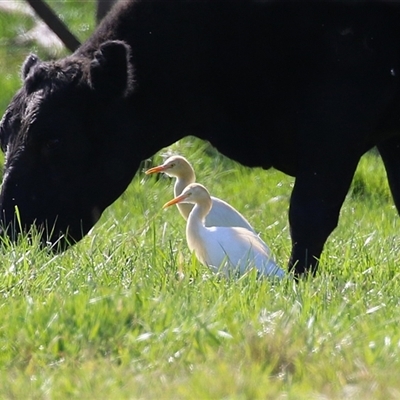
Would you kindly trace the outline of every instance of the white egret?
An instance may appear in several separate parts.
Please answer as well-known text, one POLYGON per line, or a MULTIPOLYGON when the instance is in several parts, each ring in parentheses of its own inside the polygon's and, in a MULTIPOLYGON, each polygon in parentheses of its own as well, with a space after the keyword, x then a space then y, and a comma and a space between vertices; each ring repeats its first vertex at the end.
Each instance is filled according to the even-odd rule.
POLYGON ((283 270, 277 266, 273 259, 269 248, 254 232, 242 227, 225 227, 221 226, 205 227, 204 221, 211 208, 212 204, 211 198, 207 189, 202 184, 194 183, 187 186, 180 195, 165 204, 163 208, 169 207, 174 204, 186 203, 195 204, 188 218, 186 228, 186 237, 189 249, 193 252, 202 264, 206 265, 216 272, 220 271, 228 275, 237 273, 241 274, 255 267, 261 275, 278 277, 282 278, 285 274, 283 270))
MULTIPOLYGON (((176 178, 174 189, 174 197, 179 196, 182 192, 189 184, 194 183, 196 179, 194 169, 187 159, 179 155, 175 155, 170 157, 161 165, 149 169, 144 173, 149 174, 163 172, 169 176, 176 178)), ((256 233, 255 229, 254 229, 244 216, 228 203, 216 197, 211 197, 212 201, 212 206, 210 211, 206 217, 205 224, 207 226, 230 226, 243 227, 256 233)), ((185 203, 178 203, 177 206, 180 213, 186 221, 193 207, 193 204, 185 203)))

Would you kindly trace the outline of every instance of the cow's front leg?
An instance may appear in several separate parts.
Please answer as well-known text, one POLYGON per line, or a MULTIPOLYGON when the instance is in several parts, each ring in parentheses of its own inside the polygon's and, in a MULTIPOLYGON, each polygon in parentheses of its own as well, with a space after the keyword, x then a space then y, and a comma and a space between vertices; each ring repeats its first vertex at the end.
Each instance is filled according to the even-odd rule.
POLYGON ((328 165, 323 168, 302 172, 297 176, 290 203, 289 218, 292 246, 292 250, 289 265, 289 271, 293 271, 296 277, 308 272, 315 274, 318 262, 325 243, 328 237, 337 225, 341 207, 347 193, 358 162, 359 157, 352 162, 348 159, 342 160, 338 159, 336 163, 328 165))

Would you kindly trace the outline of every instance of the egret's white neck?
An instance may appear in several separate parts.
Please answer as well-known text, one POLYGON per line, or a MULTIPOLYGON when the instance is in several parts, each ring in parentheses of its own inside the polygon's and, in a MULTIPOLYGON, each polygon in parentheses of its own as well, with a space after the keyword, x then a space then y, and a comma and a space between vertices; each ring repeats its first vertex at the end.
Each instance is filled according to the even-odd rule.
MULTIPOLYGON (((175 182, 174 189, 174 193, 175 197, 181 194, 185 187, 192 183, 194 183, 196 178, 195 173, 192 167, 188 165, 188 169, 185 175, 178 177, 175 182)), ((191 211, 193 208, 193 204, 185 203, 178 203, 177 206, 179 211, 183 217, 187 220, 191 211)))
POLYGON ((174 192, 175 196, 179 196, 182 192, 189 184, 194 183, 196 178, 195 173, 192 167, 188 165, 187 171, 184 172, 186 173, 178 177, 175 178, 177 178, 175 182, 174 188, 174 192))
MULTIPOLYGON (((189 215, 187 222, 186 229, 186 235, 189 248, 192 252, 194 249, 197 253, 203 246, 201 244, 203 240, 204 236, 204 232, 208 229, 205 225, 205 218, 211 209, 211 198, 209 204, 195 204, 192 210, 189 215)), ((205 259, 205 255, 201 254, 196 255, 201 259, 205 259)), ((189 205, 193 206, 192 204, 189 205)))

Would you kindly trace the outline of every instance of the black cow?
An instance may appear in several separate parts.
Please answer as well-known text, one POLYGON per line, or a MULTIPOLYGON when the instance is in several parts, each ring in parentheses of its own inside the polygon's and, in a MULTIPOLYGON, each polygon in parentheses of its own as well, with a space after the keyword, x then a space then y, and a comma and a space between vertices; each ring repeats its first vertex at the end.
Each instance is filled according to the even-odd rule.
POLYGON ((1 121, 1 144, 6 157, 0 201, 3 222, 12 236, 20 225, 25 229, 32 225, 44 230, 44 237, 53 242, 59 240, 60 246, 80 240, 96 222, 104 209, 120 196, 132 179, 140 163, 161 148, 187 135, 194 135, 209 141, 224 154, 248 166, 273 167, 296 177, 289 214, 293 246, 289 266, 298 274, 308 271, 314 272, 325 241, 337 224, 339 212, 360 157, 376 145, 384 161, 396 206, 400 208, 400 90, 400 7, 392 2, 349 1, 333 2, 300 2, 249 0, 155 0, 124 1, 113 9, 89 40, 72 55, 58 61, 42 62, 34 54, 28 57, 22 68, 23 86, 12 100, 1 121), (15 223, 16 206, 21 220, 15 223))

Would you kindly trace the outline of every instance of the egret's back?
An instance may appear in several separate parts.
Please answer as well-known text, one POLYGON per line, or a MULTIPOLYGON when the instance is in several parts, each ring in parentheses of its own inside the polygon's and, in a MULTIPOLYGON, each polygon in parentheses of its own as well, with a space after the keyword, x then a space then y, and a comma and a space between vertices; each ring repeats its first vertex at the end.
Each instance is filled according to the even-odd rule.
POLYGON ((284 271, 276 265, 269 249, 263 241, 251 231, 238 227, 203 227, 199 230, 193 230, 188 223, 187 236, 187 240, 189 248, 194 251, 199 261, 206 265, 215 271, 221 271, 228 275, 234 273, 242 274, 255 267, 262 275, 284 277, 284 271))

